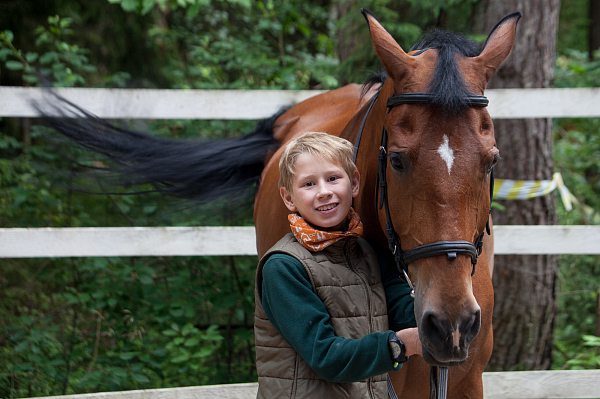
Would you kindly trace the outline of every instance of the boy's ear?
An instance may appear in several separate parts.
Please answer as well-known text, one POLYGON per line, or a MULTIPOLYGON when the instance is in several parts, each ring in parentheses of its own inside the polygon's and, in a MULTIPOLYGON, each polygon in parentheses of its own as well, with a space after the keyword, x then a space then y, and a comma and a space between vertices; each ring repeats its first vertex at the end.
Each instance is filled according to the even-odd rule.
POLYGON ((280 187, 280 194, 285 205, 291 212, 296 212, 296 207, 294 204, 293 198, 292 198, 291 194, 287 191, 285 187, 280 187))
POLYGON ((351 179, 352 185, 352 198, 356 198, 358 196, 360 188, 360 175, 358 171, 359 170, 356 170, 351 179))

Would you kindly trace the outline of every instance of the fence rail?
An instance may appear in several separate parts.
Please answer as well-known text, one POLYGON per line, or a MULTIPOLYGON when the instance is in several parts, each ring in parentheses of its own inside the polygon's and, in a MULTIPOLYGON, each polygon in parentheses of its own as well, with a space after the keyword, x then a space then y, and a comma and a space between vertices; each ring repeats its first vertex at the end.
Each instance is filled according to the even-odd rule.
MULTIPOLYGON (((292 91, 288 90, 179 90, 56 88, 56 92, 70 101, 103 118, 111 119, 210 119, 233 120, 266 118, 274 114, 282 107, 299 102, 324 92, 315 90, 292 91)), ((527 118, 596 117, 600 117, 600 88, 563 88, 561 89, 495 89, 485 91, 490 103, 488 109, 491 116, 496 119, 527 118)), ((44 89, 0 86, 0 117, 38 117, 38 112, 32 105, 32 100, 37 101, 41 104, 51 104, 56 101, 44 89)))
MULTIPOLYGON (((536 371, 514 372, 497 372, 483 373, 484 399, 564 399, 573 398, 584 399, 600 397, 600 370, 575 371, 536 371)), ((75 395, 46 397, 46 399, 215 399, 255 399, 258 387, 257 383, 218 385, 163 389, 111 392, 75 395)))
MULTIPOLYGON (((0 229, 0 258, 76 257, 147 256, 183 256, 256 255, 256 239, 254 227, 125 227, 121 228, 10 228, 0 229)), ((495 241, 494 250, 496 254, 600 254, 600 226, 499 226, 494 227, 495 241)))

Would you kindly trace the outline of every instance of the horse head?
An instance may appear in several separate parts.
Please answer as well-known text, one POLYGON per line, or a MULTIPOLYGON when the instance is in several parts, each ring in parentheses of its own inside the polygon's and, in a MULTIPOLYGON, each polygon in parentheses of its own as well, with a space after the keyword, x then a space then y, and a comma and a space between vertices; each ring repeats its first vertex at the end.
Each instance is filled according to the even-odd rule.
MULTIPOLYGON (((512 50, 519 13, 507 16, 493 29, 481 51, 469 41, 457 35, 441 32, 417 45, 417 50, 406 53, 370 13, 363 11, 368 22, 375 52, 387 71, 388 77, 381 87, 374 110, 380 125, 373 128, 372 134, 379 137, 382 133, 381 120, 387 138, 382 142, 383 170, 379 172, 379 184, 385 178, 387 192, 379 191, 379 202, 385 194, 389 205, 377 204, 377 218, 380 231, 386 232, 386 223, 391 223, 403 252, 435 243, 448 242, 475 243, 485 229, 490 209, 491 170, 500 156, 495 142, 493 123, 485 107, 487 100, 482 96, 489 80, 512 50)), ((469 345, 480 331, 481 310, 473 291, 473 251, 455 251, 451 249, 438 254, 431 252, 408 263, 407 272, 415 291, 415 313, 425 361, 434 365, 458 365, 467 361, 469 345)), ((482 255, 477 272, 488 274, 482 255)))

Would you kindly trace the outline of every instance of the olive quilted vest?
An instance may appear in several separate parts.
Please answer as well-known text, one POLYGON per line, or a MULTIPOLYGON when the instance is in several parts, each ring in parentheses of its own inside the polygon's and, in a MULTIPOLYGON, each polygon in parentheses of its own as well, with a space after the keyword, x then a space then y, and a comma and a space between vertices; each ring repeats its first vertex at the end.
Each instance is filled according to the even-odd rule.
POLYGON ((314 291, 323 302, 331 318, 330 321, 337 335, 358 340, 369 333, 388 330, 386 299, 376 255, 370 245, 364 239, 351 237, 342 240, 318 252, 311 252, 305 248, 289 233, 274 246, 261 258, 257 270, 255 292, 255 337, 259 390, 258 399, 291 398, 350 398, 354 399, 371 398, 387 398, 386 375, 376 376, 364 381, 352 383, 336 383, 327 381, 318 376, 277 331, 267 317, 261 304, 262 269, 269 256, 278 253, 291 255, 300 261, 308 273, 314 291))

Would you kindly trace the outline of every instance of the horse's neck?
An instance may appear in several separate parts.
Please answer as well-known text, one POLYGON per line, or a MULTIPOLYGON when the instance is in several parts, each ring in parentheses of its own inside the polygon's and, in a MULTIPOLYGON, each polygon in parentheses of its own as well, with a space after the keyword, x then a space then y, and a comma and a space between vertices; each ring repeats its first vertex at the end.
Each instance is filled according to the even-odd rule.
POLYGON ((364 126, 360 141, 356 162, 358 168, 361 175, 361 191, 355 201, 356 210, 361 216, 365 228, 364 235, 368 241, 380 243, 384 246, 387 241, 385 234, 381 227, 378 215, 378 210, 376 201, 378 196, 378 187, 377 182, 379 149, 381 142, 383 123, 387 110, 386 104, 387 98, 393 95, 393 82, 389 78, 381 87, 378 97, 369 114, 366 115, 371 100, 379 88, 372 90, 369 99, 358 113, 354 120, 350 122, 344 131, 355 143, 364 119, 364 126))

